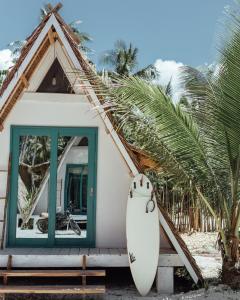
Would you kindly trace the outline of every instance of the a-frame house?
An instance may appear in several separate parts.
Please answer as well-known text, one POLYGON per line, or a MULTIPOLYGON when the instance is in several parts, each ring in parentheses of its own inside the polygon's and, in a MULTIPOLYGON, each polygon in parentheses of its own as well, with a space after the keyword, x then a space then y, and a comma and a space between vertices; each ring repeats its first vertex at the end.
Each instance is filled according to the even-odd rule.
MULTIPOLYGON (((92 267, 127 267, 125 224, 127 196, 132 178, 150 164, 148 159, 131 148, 120 134, 114 130, 114 125, 101 106, 101 101, 94 90, 94 83, 82 79, 77 74, 94 73, 94 69, 79 49, 77 37, 54 8, 27 39, 27 41, 15 66, 9 71, 0 92, 0 236, 3 250, 0 251, 0 267, 6 267, 8 254, 12 254, 12 264, 16 267, 73 267, 79 264, 81 255, 88 255, 88 265, 92 267), (71 219, 67 212, 71 211, 71 219)), ((195 283, 202 279, 200 271, 190 253, 167 215, 160 208, 161 238, 161 246, 157 279, 159 291, 173 291, 173 267, 178 266, 185 266, 195 283)))

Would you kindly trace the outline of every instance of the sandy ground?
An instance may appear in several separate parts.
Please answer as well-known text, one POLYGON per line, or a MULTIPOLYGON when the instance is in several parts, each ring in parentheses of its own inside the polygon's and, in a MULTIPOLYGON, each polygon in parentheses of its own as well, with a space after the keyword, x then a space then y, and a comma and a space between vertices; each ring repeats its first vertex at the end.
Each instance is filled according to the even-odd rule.
MULTIPOLYGON (((123 299, 128 300, 133 299, 152 300, 181 300, 194 299, 229 300, 240 300, 240 291, 234 291, 227 287, 228 286, 220 285, 215 286, 206 284, 206 288, 179 294, 171 295, 160 295, 153 291, 147 297, 143 297, 139 296, 134 288, 128 288, 123 290, 113 289, 109 290, 106 295, 101 299, 112 300, 123 299)), ((182 238, 183 238, 193 256, 197 262, 202 272, 203 276, 206 280, 206 282, 211 279, 217 280, 221 267, 222 261, 220 253, 217 247, 217 233, 193 233, 191 234, 182 234, 182 238)))
POLYGON ((189 249, 196 261, 200 268, 205 279, 216 278, 218 277, 221 268, 222 262, 221 256, 216 243, 217 239, 217 233, 193 233, 191 234, 182 234, 182 237, 187 245, 189 249))
POLYGON ((142 300, 178 300, 197 299, 226 300, 240 300, 240 291, 236 292, 223 285, 220 285, 215 287, 211 287, 207 290, 201 289, 182 294, 170 295, 159 295, 156 293, 151 293, 146 297, 142 297, 138 295, 134 289, 122 290, 112 290, 108 292, 108 295, 104 296, 103 300, 121 300, 119 299, 131 300, 135 299, 142 300))
MULTIPOLYGON (((221 268, 222 261, 221 256, 216 243, 217 239, 217 233, 200 233, 196 233, 188 234, 182 234, 182 238, 183 238, 193 256, 197 262, 202 272, 203 276, 207 281, 211 279, 217 279, 219 272, 221 268)), ((159 295, 153 292, 146 297, 139 297, 134 289, 129 289, 124 291, 117 291, 112 290, 108 292, 108 295, 103 299, 113 299, 111 300, 120 299, 124 299, 128 300, 133 299, 141 299, 148 300, 152 299, 167 300, 181 300, 194 299, 229 300, 235 300, 240 299, 240 291, 236 292, 223 285, 213 286, 209 285, 207 289, 201 289, 193 291, 186 293, 177 294, 169 296, 159 295)))

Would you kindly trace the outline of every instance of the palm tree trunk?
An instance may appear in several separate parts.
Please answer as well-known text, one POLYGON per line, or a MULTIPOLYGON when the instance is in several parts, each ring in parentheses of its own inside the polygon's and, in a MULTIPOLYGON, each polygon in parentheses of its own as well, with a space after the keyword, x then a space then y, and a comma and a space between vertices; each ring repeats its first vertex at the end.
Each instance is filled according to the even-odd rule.
POLYGON ((231 236, 226 237, 227 249, 228 247, 228 253, 230 253, 230 256, 226 256, 225 253, 222 253, 223 260, 222 269, 222 282, 232 287, 233 288, 240 288, 240 281, 239 260, 239 240, 238 236, 233 236, 229 235, 231 236))

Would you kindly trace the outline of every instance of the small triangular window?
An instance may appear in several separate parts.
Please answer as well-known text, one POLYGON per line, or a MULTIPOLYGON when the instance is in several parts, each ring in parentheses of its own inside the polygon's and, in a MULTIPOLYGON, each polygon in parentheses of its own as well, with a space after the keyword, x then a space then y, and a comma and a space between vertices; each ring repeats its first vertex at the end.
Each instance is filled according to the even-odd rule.
POLYGON ((69 81, 62 68, 57 58, 56 58, 40 85, 37 91, 37 92, 42 93, 54 93, 73 94, 74 92, 71 86, 69 81))

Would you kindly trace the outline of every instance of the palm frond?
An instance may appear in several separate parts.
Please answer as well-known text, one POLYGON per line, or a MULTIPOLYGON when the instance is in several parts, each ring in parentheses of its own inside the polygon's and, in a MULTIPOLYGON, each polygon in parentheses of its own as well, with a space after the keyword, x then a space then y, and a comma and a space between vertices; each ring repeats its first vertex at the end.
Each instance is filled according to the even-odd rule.
POLYGON ((138 78, 132 77, 117 80, 120 87, 112 91, 114 98, 117 103, 126 103, 129 107, 129 113, 131 113, 136 106, 144 115, 144 116, 154 123, 158 139, 165 145, 167 149, 171 149, 171 155, 175 157, 175 159, 189 175, 189 177, 195 180, 204 176, 209 173, 209 167, 205 152, 202 146, 199 134, 199 129, 193 121, 191 116, 181 110, 180 106, 175 106, 169 97, 158 86, 152 85, 138 78))

